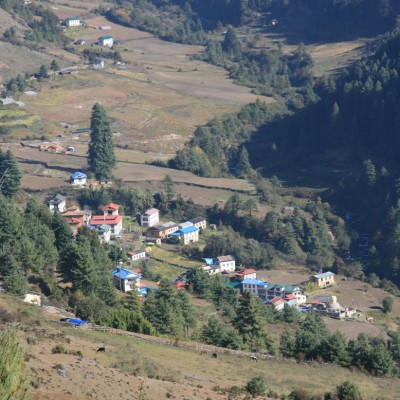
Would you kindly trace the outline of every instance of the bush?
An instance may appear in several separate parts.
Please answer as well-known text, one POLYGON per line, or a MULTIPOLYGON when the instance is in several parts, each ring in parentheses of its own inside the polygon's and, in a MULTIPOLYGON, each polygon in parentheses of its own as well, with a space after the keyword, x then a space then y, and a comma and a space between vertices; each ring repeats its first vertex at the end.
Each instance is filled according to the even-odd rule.
POLYGON ((390 313, 393 309, 393 305, 394 301, 392 297, 388 296, 384 298, 382 304, 383 312, 386 313, 390 313))
POLYGON ((63 346, 61 345, 57 345, 52 349, 52 353, 55 354, 66 354, 67 352, 63 346))
POLYGON ((337 386, 336 390, 336 394, 339 400, 361 400, 361 395, 358 386, 350 381, 346 381, 341 384, 341 385, 337 386))
POLYGON ((265 394, 266 392, 267 386, 266 381, 264 377, 259 375, 251 379, 246 385, 245 390, 253 397, 261 396, 265 394))

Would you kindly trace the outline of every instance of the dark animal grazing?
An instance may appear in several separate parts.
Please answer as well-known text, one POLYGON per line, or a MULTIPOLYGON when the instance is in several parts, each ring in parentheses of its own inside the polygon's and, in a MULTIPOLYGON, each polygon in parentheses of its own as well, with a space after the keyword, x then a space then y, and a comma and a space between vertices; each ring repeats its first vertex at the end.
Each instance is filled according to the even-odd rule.
POLYGON ((253 361, 257 362, 258 360, 256 356, 252 356, 251 355, 250 360, 253 361))
POLYGON ((214 358, 218 358, 218 354, 217 353, 213 353, 212 356, 214 358))
POLYGON ((106 351, 105 347, 99 347, 97 350, 97 352, 105 352, 106 351))

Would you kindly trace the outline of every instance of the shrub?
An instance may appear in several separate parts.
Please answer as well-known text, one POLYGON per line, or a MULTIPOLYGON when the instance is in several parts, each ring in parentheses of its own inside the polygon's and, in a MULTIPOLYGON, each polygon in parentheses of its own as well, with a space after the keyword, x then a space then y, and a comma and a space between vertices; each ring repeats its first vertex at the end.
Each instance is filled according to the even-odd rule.
POLYGON ((263 376, 259 375, 251 379, 246 385, 245 390, 253 397, 261 396, 265 394, 266 392, 267 387, 265 378, 263 376))
POLYGON ((52 349, 52 353, 55 354, 67 354, 67 352, 65 348, 61 345, 57 345, 52 349))
POLYGON ((350 381, 344 381, 343 383, 336 387, 336 394, 339 400, 361 400, 361 395, 358 386, 350 381))

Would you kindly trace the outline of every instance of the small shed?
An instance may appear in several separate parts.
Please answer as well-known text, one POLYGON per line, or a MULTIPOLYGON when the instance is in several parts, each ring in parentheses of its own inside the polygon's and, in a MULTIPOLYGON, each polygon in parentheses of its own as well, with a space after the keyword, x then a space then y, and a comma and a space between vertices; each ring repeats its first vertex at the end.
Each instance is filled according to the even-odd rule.
POLYGON ((84 173, 79 171, 74 173, 70 176, 70 183, 73 185, 85 185, 87 181, 87 175, 84 173))

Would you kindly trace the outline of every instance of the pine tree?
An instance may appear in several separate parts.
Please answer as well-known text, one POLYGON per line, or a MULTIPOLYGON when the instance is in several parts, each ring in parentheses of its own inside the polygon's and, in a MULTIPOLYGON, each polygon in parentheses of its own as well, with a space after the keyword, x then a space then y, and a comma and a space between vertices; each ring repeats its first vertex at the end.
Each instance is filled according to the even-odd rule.
POLYGON ((53 60, 51 63, 51 67, 50 65, 51 70, 55 72, 56 71, 60 69, 58 62, 54 59, 53 60))
POLYGON ((72 240, 72 233, 70 228, 64 217, 57 211, 53 214, 52 223, 51 227, 54 233, 55 237, 55 244, 61 256, 63 251, 68 247, 72 240))
POLYGON ((5 155, 0 149, 0 189, 2 194, 7 197, 11 197, 18 193, 20 186, 21 177, 21 173, 19 169, 18 163, 13 153, 9 150, 5 155))
POLYGON ((234 326, 242 336, 245 344, 253 351, 258 351, 262 349, 267 349, 272 352, 272 345, 265 328, 265 321, 262 315, 262 306, 258 299, 249 292, 247 290, 239 301, 239 306, 237 310, 237 317, 234 321, 234 326))
POLYGON ((116 159, 114 151, 114 146, 112 136, 112 131, 108 117, 104 108, 97 102, 92 108, 91 123, 91 139, 88 151, 88 162, 97 179, 101 180, 104 179, 108 179, 112 177, 112 171, 116 165, 116 159))
POLYGON ((27 385, 28 381, 26 372, 24 370, 23 348, 18 341, 17 335, 18 333, 17 328, 14 326, 3 331, 0 337, 0 398, 6 400, 23 400, 27 398, 27 393, 28 389, 27 385))
POLYGON ((238 156, 237 169, 237 177, 240 178, 247 178, 252 171, 252 168, 249 159, 249 155, 247 149, 243 146, 238 156))
POLYGON ((170 175, 166 175, 162 183, 163 183, 163 186, 168 203, 169 202, 171 202, 175 195, 175 184, 173 180, 170 175))

